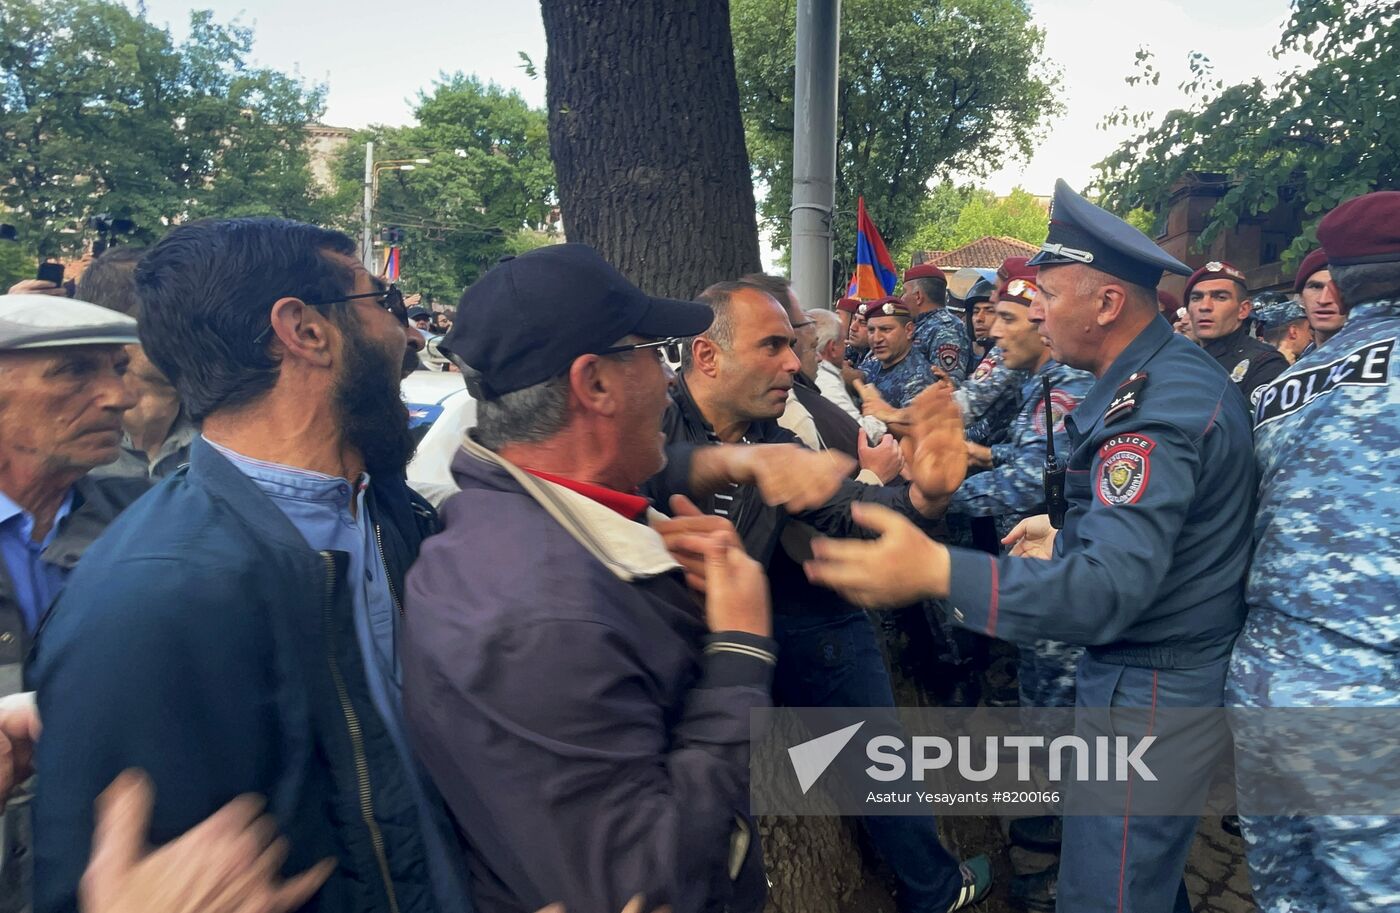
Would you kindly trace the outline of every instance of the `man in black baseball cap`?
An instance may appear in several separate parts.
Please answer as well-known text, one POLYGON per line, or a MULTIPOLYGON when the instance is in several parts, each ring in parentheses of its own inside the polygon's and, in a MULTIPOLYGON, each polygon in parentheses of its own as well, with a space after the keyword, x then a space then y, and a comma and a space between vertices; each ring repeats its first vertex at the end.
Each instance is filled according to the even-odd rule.
POLYGON ((451 466, 460 491, 443 505, 444 531, 430 540, 410 576, 405 598, 404 705, 419 755, 463 827, 477 913, 540 908, 558 900, 587 911, 618 909, 639 894, 650 908, 761 910, 766 892, 755 825, 747 815, 749 712, 768 705, 775 656, 766 577, 724 518, 706 517, 681 497, 668 506, 684 516, 667 522, 636 490, 666 463, 661 430, 673 374, 663 354, 710 327, 712 310, 701 304, 647 296, 587 245, 567 244, 539 249, 499 263, 465 292, 443 349, 458 364, 477 403, 477 421, 451 466), (675 552, 677 530, 702 558, 699 567, 675 552))
POLYGON ((458 318, 439 349, 470 367, 469 382, 477 399, 491 400, 552 379, 567 371, 576 358, 587 354, 604 355, 634 347, 679 348, 681 340, 705 332, 713 317, 709 308, 697 303, 650 296, 642 292, 592 248, 584 244, 570 243, 540 248, 515 257, 506 258, 463 293, 458 309, 458 318), (640 338, 619 346, 624 337, 640 338))

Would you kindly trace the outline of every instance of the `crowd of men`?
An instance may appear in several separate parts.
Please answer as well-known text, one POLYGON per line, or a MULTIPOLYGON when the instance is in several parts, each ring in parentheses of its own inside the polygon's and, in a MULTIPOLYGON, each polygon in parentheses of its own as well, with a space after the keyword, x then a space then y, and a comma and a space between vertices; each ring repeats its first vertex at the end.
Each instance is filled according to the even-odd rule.
MULTIPOLYGON (((461 372, 478 412, 452 463, 459 492, 435 511, 404 479, 413 444, 398 386, 425 340, 399 291, 366 272, 344 234, 274 218, 203 221, 178 227, 147 251, 112 250, 92 262, 71 300, 29 281, 0 298, 0 692, 0 796, 6 800, 0 910, 174 913, 296 909, 524 913, 562 902, 570 911, 760 911, 767 897, 763 852, 749 808, 750 711, 770 705, 872 708, 871 730, 898 730, 894 694, 870 608, 922 605, 948 675, 990 637, 1016 644, 1023 707, 1400 706, 1396 580, 1400 578, 1400 192, 1368 193, 1327 214, 1294 282, 1297 298, 1251 296, 1244 273, 1225 262, 1193 270, 1059 182, 1046 244, 951 299, 943 272, 921 264, 905 272, 903 296, 804 309, 784 280, 762 274, 719 280, 690 302, 648 296, 588 246, 564 243, 503 260, 466 291, 439 349, 461 372), (1157 295, 1163 272, 1187 277, 1184 314, 1157 295), (1045 469, 1051 445, 1067 465, 1060 491, 1045 469)), ((1136 814, 1019 818, 1012 842, 1060 854, 1058 865, 1012 884, 1027 909, 1180 913, 1192 909, 1182 876, 1198 818, 1136 814)), ((1242 825, 1255 901, 1266 913, 1400 908, 1400 818, 1245 816, 1242 825)), ((900 911, 951 913, 988 897, 992 865, 944 847, 933 816, 864 816, 861 827, 896 880, 900 911)), ((1241 783, 1287 747, 1237 733, 1241 783)), ((1222 745, 1172 775, 1208 783, 1222 745)), ((840 776, 860 778, 863 759, 839 755, 840 776)))

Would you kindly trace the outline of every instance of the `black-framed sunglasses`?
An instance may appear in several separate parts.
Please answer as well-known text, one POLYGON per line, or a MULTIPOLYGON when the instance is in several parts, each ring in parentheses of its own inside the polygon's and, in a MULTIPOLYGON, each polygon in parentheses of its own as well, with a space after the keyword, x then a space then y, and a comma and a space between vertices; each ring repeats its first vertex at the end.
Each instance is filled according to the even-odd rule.
MULTIPOLYGON (((341 303, 364 299, 383 298, 378 304, 391 314, 402 324, 408 325, 407 309, 402 291, 394 284, 390 284, 387 288, 373 292, 350 295, 322 302, 301 298, 304 304, 319 308, 341 303)), ((272 332, 271 323, 253 339, 253 343, 257 345, 263 343, 272 332)))
POLYGON ((682 350, 686 337, 670 337, 662 339, 641 343, 610 347, 596 353, 600 355, 618 354, 643 349, 660 349, 669 361, 679 363, 682 358, 682 350))

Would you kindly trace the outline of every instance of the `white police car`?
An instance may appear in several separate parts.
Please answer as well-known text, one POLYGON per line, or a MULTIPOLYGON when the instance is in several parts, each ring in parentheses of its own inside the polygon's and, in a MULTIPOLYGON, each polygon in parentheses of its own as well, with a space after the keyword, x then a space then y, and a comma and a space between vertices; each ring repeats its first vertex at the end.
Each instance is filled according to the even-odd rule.
POLYGON ((451 475, 450 466, 466 430, 476 422, 476 404, 466 389, 461 373, 418 370, 404 378, 401 384, 401 395, 408 409, 410 428, 418 442, 415 454, 407 469, 407 480, 412 487, 436 506, 457 490, 451 475))

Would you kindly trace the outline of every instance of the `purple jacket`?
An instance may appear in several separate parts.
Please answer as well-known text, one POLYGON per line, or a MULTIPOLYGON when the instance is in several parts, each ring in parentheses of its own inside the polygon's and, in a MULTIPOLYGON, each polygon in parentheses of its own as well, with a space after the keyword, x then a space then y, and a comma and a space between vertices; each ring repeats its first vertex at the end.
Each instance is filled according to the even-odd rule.
POLYGON ((558 900, 572 913, 616 913, 639 892, 648 910, 667 903, 678 913, 761 910, 766 889, 756 830, 748 816, 750 709, 768 706, 774 646, 771 640, 738 633, 708 634, 701 605, 688 589, 657 534, 584 496, 529 475, 469 441, 452 466, 461 491, 443 505, 443 532, 427 540, 408 578, 403 662, 405 712, 420 755, 452 810, 466 840, 476 913, 528 913, 558 900))

